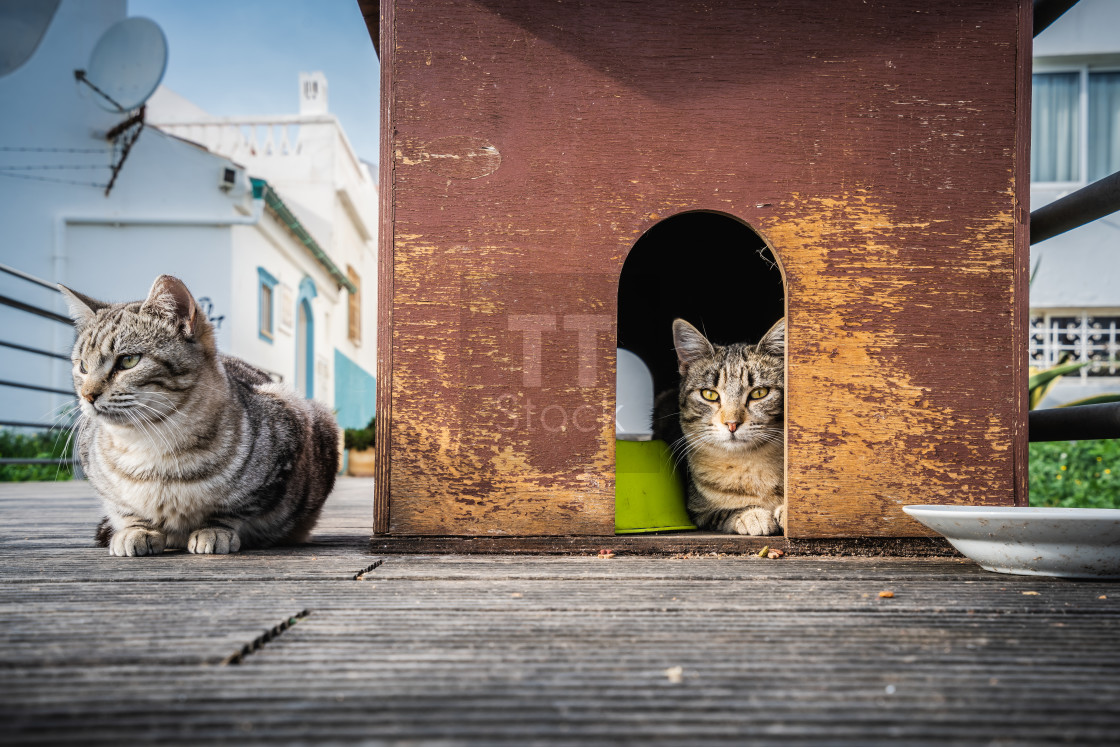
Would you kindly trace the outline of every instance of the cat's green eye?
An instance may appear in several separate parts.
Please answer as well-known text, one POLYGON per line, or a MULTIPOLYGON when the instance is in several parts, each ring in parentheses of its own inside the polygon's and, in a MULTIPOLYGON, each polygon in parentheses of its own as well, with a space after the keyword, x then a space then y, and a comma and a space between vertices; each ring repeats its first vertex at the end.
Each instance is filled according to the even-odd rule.
POLYGON ((80 361, 79 364, 79 369, 80 373, 85 374, 89 373, 88 372, 85 365, 84 361, 80 361))
POLYGON ((141 358, 141 354, 133 354, 129 355, 123 355, 118 358, 117 365, 117 369, 130 369, 136 366, 139 362, 141 358))
POLYGON ((700 393, 703 398, 708 401, 715 401, 719 400, 719 393, 714 390, 710 389, 703 389, 700 393))
POLYGON ((760 387, 751 391, 749 395, 751 399, 761 399, 765 397, 769 394, 770 390, 765 387, 760 387))

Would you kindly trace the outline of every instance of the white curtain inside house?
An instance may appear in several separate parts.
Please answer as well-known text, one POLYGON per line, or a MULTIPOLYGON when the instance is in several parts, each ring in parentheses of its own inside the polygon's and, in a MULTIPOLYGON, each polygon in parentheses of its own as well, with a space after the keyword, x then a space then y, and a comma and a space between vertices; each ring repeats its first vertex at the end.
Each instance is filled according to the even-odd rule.
POLYGON ((1120 170, 1120 72, 1089 73, 1089 117, 1088 128, 1089 162, 1089 181, 1098 180, 1120 170))
POLYGON ((1032 182, 1071 182, 1080 180, 1080 108, 1079 104, 1080 74, 1073 72, 1039 74, 1033 75, 1031 166, 1032 182))

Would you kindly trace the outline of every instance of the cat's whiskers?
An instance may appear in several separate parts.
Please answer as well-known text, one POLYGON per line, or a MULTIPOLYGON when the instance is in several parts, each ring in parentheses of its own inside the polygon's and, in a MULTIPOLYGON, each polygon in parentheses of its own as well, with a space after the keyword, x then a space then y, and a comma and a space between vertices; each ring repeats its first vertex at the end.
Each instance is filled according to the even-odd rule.
POLYGON ((137 414, 130 409, 123 409, 119 411, 123 416, 147 442, 148 446, 154 451, 158 451, 158 445, 137 414))
POLYGON ((182 467, 178 460, 172 458, 176 451, 172 444, 168 441, 158 424, 148 422, 145 426, 140 417, 140 413, 129 411, 129 415, 133 418, 137 427, 148 440, 152 450, 160 456, 159 465, 160 470, 175 477, 181 478, 183 474, 182 467), (162 452, 156 443, 153 434, 162 442, 163 446, 162 452))
POLYGON ((51 410, 60 410, 52 419, 52 425, 58 425, 60 429, 54 440, 52 447, 57 447, 59 438, 65 437, 56 468, 55 479, 59 477, 64 463, 68 460, 66 455, 70 452, 71 444, 77 429, 77 419, 68 426, 62 426, 63 421, 71 420, 74 413, 78 412, 80 417, 80 409, 74 401, 69 401, 51 410))
POLYGON ((170 423, 180 420, 188 423, 191 419, 188 413, 198 413, 197 405, 194 397, 196 391, 207 392, 217 396, 209 398, 205 397, 201 398, 203 404, 210 402, 225 402, 231 395, 231 391, 228 385, 209 383, 202 379, 196 379, 187 391, 176 393, 180 395, 179 402, 165 393, 148 390, 143 390, 144 394, 161 397, 165 400, 169 411, 165 416, 170 423))
POLYGON ((716 442, 715 436, 707 432, 698 432, 694 433, 687 433, 675 441, 672 449, 676 456, 674 464, 675 468, 679 467, 680 463, 690 455, 702 447, 716 442))
POLYGON ((134 398, 129 404, 129 408, 140 408, 136 414, 146 423, 154 427, 158 427, 171 413, 164 413, 159 409, 149 404, 142 401, 138 398, 134 398), (154 416, 148 415, 149 410, 154 416))
POLYGON ((56 480, 62 469, 64 462, 68 461, 72 460, 76 461, 75 456, 71 453, 72 444, 76 443, 75 438, 78 428, 66 429, 66 437, 56 470, 56 480), (67 454, 72 454, 68 460, 66 456, 67 454))
POLYGON ((125 408, 120 411, 136 428, 143 436, 147 440, 148 444, 153 451, 160 453, 160 446, 156 442, 156 436, 163 443, 164 449, 163 454, 170 454, 174 453, 174 449, 164 436, 156 427, 148 428, 154 424, 147 423, 141 418, 139 413, 129 408, 125 408))
POLYGON ((179 412, 175 402, 166 394, 142 389, 134 398, 134 403, 155 413, 157 417, 153 419, 149 417, 149 422, 161 421, 163 420, 174 421, 179 412), (145 398, 151 402, 144 402, 145 398), (159 408, 153 405, 160 405, 159 408))
POLYGON ((674 469, 679 469, 681 462, 685 460, 690 450, 688 438, 685 434, 670 444, 670 453, 673 459, 673 465, 674 469))
POLYGON ((72 399, 66 401, 61 404, 47 410, 41 417, 48 420, 53 424, 57 424, 64 418, 72 413, 77 407, 77 402, 72 399))
MULTIPOLYGON (((164 424, 171 420, 168 418, 163 418, 159 411, 144 403, 137 401, 136 405, 141 408, 151 410, 161 416, 161 422, 157 422, 148 420, 147 425, 151 427, 151 431, 160 438, 166 448, 165 454, 172 454, 176 452, 174 445, 168 439, 165 433, 165 429, 164 424)), ((136 412, 137 419, 141 419, 141 412, 136 412)))
POLYGON ((670 453, 674 470, 679 469, 681 463, 687 456, 687 451, 688 445, 685 436, 681 436, 670 444, 670 453))
POLYGON ((154 450, 155 446, 154 441, 148 433, 144 430, 143 426, 136 417, 135 414, 125 409, 122 413, 124 418, 143 439, 148 442, 146 444, 154 450))
POLYGON ((78 408, 75 400, 69 400, 61 404, 46 411, 40 418, 48 421, 51 427, 56 427, 65 429, 70 426, 63 425, 78 408))

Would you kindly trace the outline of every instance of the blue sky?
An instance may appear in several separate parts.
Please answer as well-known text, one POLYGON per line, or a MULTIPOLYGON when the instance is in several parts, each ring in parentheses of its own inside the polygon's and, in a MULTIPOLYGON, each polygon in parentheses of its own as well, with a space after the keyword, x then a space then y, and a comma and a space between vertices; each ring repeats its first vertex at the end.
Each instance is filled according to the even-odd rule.
POLYGON ((379 64, 356 0, 128 0, 129 16, 145 16, 159 23, 168 39, 169 57, 163 84, 216 116, 285 114, 298 112, 298 73, 321 70, 329 82, 329 109, 339 118, 358 156, 374 164, 378 161, 379 64))

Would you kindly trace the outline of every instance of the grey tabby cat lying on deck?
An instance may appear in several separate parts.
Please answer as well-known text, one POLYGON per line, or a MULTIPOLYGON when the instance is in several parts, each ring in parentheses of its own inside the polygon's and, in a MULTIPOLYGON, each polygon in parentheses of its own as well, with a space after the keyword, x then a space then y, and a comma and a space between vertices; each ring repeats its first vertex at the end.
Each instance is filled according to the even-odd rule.
POLYGON ((74 385, 82 408, 77 440, 81 463, 109 514, 98 529, 98 543, 119 556, 158 554, 166 548, 184 548, 193 553, 224 554, 247 548, 305 541, 333 487, 338 465, 338 427, 327 408, 271 381, 266 374, 238 359, 217 353, 213 329, 182 282, 166 274, 157 278, 145 302, 106 304, 59 286, 69 301, 78 336, 72 353, 74 385))
POLYGON ((672 327, 682 381, 679 390, 680 423, 689 472, 687 507, 691 519, 700 528, 749 535, 773 535, 785 529, 784 476, 784 378, 785 320, 779 320, 756 345, 738 343, 726 346, 714 346, 694 326, 678 318, 672 327))

